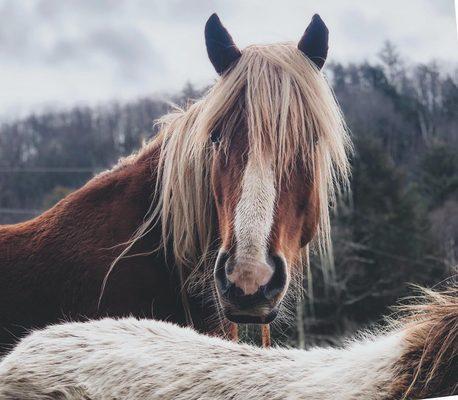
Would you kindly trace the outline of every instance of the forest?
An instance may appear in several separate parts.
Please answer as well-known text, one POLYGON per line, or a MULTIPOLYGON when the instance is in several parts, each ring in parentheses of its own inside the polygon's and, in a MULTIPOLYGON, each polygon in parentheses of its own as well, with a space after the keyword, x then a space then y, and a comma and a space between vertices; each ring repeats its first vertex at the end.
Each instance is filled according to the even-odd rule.
MULTIPOLYGON (((325 71, 343 111, 355 145, 352 166, 351 191, 341 199, 333 217, 334 272, 325 281, 317 255, 312 256, 311 269, 304 280, 305 296, 290 313, 288 323, 279 323, 274 333, 277 340, 300 346, 312 343, 332 343, 337 336, 348 334, 363 326, 378 321, 398 299, 412 293, 411 283, 432 287, 457 274, 458 216, 458 69, 450 71, 434 61, 423 64, 410 64, 391 43, 386 42, 376 61, 345 64, 336 62, 327 64, 325 71)), ((172 103, 184 104, 202 94, 190 84, 174 96, 157 95, 127 103, 114 102, 96 107, 78 107, 68 110, 33 114, 15 121, 0 123, 0 224, 15 223, 34 217, 86 182, 95 174, 113 165, 120 157, 130 154, 155 134, 154 120, 170 110, 172 103)))

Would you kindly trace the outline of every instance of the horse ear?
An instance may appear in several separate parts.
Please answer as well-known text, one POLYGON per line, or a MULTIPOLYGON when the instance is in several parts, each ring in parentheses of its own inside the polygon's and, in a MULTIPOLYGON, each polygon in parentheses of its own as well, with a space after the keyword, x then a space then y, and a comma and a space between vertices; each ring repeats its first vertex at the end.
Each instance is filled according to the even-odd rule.
POLYGON ((216 13, 213 13, 207 21, 205 28, 205 38, 208 55, 210 60, 218 74, 222 75, 234 62, 236 62, 241 55, 240 51, 234 43, 232 38, 226 29, 222 24, 216 13))
POLYGON ((298 44, 298 49, 302 51, 320 70, 325 63, 328 51, 328 42, 329 32, 325 24, 319 15, 315 14, 307 28, 298 44))

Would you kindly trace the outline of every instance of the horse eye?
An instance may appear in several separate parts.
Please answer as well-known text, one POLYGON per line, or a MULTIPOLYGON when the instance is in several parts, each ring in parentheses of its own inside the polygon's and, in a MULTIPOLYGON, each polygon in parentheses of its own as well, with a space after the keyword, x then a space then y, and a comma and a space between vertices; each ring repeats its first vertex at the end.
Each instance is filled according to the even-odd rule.
POLYGON ((219 130, 214 130, 211 134, 211 141, 214 143, 219 143, 221 138, 221 134, 219 130))

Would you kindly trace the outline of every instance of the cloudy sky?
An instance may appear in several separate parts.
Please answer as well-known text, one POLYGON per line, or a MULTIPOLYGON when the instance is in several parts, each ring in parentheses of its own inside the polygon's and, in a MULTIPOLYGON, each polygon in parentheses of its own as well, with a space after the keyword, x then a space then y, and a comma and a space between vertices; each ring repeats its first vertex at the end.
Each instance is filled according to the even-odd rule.
POLYGON ((115 99, 126 100, 157 93, 174 91, 183 87, 187 80, 200 87, 211 82, 216 76, 206 56, 203 37, 204 24, 211 13, 216 11, 241 49, 248 44, 298 40, 314 12, 319 12, 331 31, 330 59, 344 62, 374 60, 383 42, 388 39, 395 43, 409 62, 425 62, 434 58, 451 68, 458 64, 458 49, 456 21, 453 0, 265 0, 66 0, 0 0, 0 119, 52 107, 68 107, 75 104, 94 104, 115 99))

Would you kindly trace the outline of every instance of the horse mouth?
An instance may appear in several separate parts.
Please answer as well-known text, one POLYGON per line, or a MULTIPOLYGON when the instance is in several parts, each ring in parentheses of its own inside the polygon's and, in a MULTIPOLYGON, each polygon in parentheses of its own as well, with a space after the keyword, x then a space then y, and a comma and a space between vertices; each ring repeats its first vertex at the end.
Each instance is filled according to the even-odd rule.
POLYGON ((274 308, 266 315, 255 315, 236 313, 229 311, 224 312, 226 318, 230 321, 235 323, 244 324, 268 324, 272 322, 276 317, 278 313, 278 309, 274 308))

